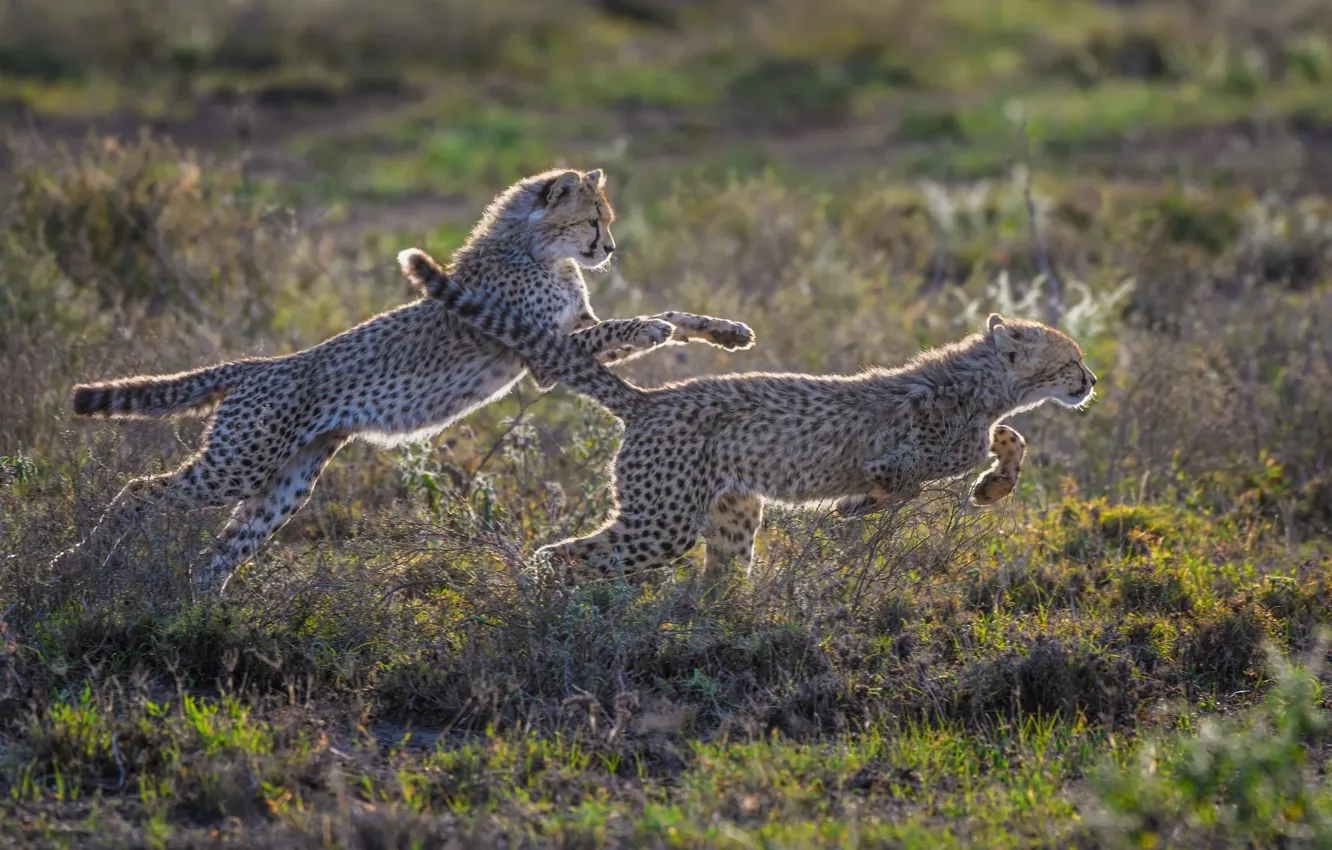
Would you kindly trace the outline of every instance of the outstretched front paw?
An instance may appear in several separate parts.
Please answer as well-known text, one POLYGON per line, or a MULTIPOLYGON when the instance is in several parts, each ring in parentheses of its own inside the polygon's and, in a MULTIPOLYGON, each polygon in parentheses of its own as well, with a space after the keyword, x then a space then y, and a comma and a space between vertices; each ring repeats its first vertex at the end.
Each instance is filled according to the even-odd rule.
POLYGON ((704 327, 699 330, 694 338, 731 351, 744 350, 754 346, 755 336, 751 328, 743 323, 721 319, 700 317, 705 319, 704 327))
POLYGON ((634 328, 631 338, 633 346, 639 348, 652 348, 666 343, 677 331, 676 326, 670 322, 662 319, 649 318, 639 320, 639 326, 634 328))
POLYGON ((711 317, 685 313, 667 313, 662 316, 676 326, 675 339, 680 342, 700 341, 732 351, 748 349, 754 345, 755 335, 752 329, 744 323, 711 317))
POLYGON ((874 496, 868 495, 863 495, 843 498, 836 503, 833 508, 834 513, 843 518, 852 518, 861 517, 881 511, 886 507, 886 502, 874 496))
POLYGON ((707 330, 707 341, 724 349, 733 351, 749 349, 755 344, 755 334, 749 326, 743 323, 720 319, 712 319, 712 324, 707 330))

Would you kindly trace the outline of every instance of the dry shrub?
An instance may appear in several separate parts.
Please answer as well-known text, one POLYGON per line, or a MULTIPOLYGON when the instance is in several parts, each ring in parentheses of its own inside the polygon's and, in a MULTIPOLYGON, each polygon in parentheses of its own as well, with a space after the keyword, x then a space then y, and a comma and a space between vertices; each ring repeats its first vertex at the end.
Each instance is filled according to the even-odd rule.
POLYGON ((506 59, 515 44, 528 47, 555 32, 575 34, 588 9, 583 0, 563 0, 532 5, 503 2, 395 0, 370 7, 352 0, 287 0, 217 4, 184 4, 161 0, 15 0, 0 10, 0 70, 22 77, 77 78, 99 73, 130 79, 164 71, 185 74, 206 71, 270 72, 277 68, 315 65, 345 73, 383 72, 425 63, 454 67, 487 67, 506 59))
POLYGON ((900 601, 936 586, 970 562, 991 524, 961 505, 965 486, 942 489, 921 505, 850 523, 828 524, 826 514, 773 511, 753 577, 738 588, 705 584, 697 563, 653 574, 645 586, 610 577, 551 587, 533 581, 528 555, 535 546, 564 534, 585 532, 601 520, 606 504, 597 481, 615 441, 605 415, 582 405, 561 429, 566 452, 548 452, 519 417, 473 445, 455 444, 457 476, 419 456, 399 472, 408 498, 389 514, 362 520, 355 536, 288 540, 270 547, 232 583, 227 601, 191 607, 183 569, 206 548, 216 515, 142 524, 126 541, 127 565, 109 572, 78 557, 47 567, 55 542, 70 543, 70 526, 87 528, 114 489, 114 477, 92 466, 74 474, 74 482, 34 480, 8 506, 34 501, 0 525, 9 545, 0 573, 0 598, 13 601, 6 617, 29 641, 41 638, 80 667, 140 665, 154 677, 185 669, 195 682, 244 676, 255 686, 278 687, 290 676, 308 675, 342 698, 367 700, 379 720, 435 724, 462 731, 522 724, 554 729, 590 723, 613 727, 629 702, 662 700, 689 707, 693 726, 739 723, 805 735, 882 715, 884 708, 848 678, 867 663, 853 646, 894 627, 891 612, 900 601), (821 641, 831 629, 848 637, 830 646, 821 641), (494 468, 476 467, 474 457, 499 458, 494 468))
POLYGON ((967 505, 970 481, 937 485, 912 504, 891 507, 868 518, 845 520, 824 509, 783 509, 780 505, 766 508, 764 557, 756 563, 753 576, 757 598, 770 605, 788 606, 787 615, 800 611, 810 621, 825 622, 830 617, 863 617, 880 608, 884 599, 912 587, 918 590, 952 579, 976 557, 976 550, 1002 521, 1003 511, 981 512, 967 505))
POLYGON ((75 152, 30 142, 15 147, 15 180, 0 197, 0 329, 0 350, 9 369, 15 399, 0 412, 0 455, 34 450, 46 455, 57 449, 67 394, 74 382, 141 372, 169 372, 221 360, 242 343, 249 355, 311 343, 345 322, 349 302, 362 315, 406 292, 388 265, 368 272, 380 286, 311 289, 324 276, 342 277, 344 285, 368 274, 356 269, 357 261, 302 238, 293 218, 246 181, 240 163, 211 160, 146 136, 132 144, 90 139, 75 152))
MULTIPOLYGON (((77 289, 97 296, 89 308, 94 314, 121 305, 139 307, 151 315, 184 309, 198 319, 221 325, 221 311, 242 330, 270 322, 275 289, 280 282, 270 271, 282 252, 291 250, 264 215, 265 204, 246 187, 239 162, 215 162, 146 136, 128 146, 111 139, 87 139, 81 150, 49 149, 32 139, 15 145, 16 177, 3 224, 13 239, 53 257, 60 274, 77 289), (244 300, 227 299, 216 283, 243 288, 244 300)), ((21 319, 34 319, 52 293, 31 285, 13 295, 21 319)), ((70 317, 75 321, 96 320, 96 315, 70 317)))
POLYGON ((1225 508, 1250 489, 1275 515, 1284 496, 1300 507, 1301 524, 1317 529, 1321 516, 1320 487, 1332 465, 1328 451, 1332 404, 1332 354, 1322 342, 1322 329, 1332 320, 1332 300, 1322 291, 1274 296, 1269 290, 1254 289, 1235 299, 1180 305, 1181 328, 1168 335, 1137 328, 1126 331, 1112 375, 1118 385, 1113 396, 1107 393, 1087 437, 1087 458, 1077 463, 1079 483, 1091 491, 1131 486, 1131 498, 1188 497, 1204 486, 1212 503, 1225 508))
MULTIPOLYGON (((102 466, 69 464, 87 445, 43 436, 19 486, 0 495, 0 532, 8 544, 0 589, 24 643, 62 646, 79 672, 131 658, 159 679, 169 675, 159 647, 187 643, 191 675, 203 683, 230 675, 227 651, 258 647, 275 672, 248 674, 269 689, 300 675, 378 721, 413 722, 460 733, 494 727, 573 730, 606 742, 646 716, 671 716, 670 732, 817 737, 867 722, 905 719, 983 724, 1050 714, 1119 726, 1195 678, 1218 686, 1248 682, 1248 651, 1237 645, 1232 663, 1208 669, 1217 641, 1255 642, 1257 619, 1214 618, 1166 572, 1114 567, 1150 555, 1161 536, 1148 511, 1119 504, 1134 499, 1227 509, 1249 498, 1263 510, 1279 510, 1326 471, 1327 353, 1318 336, 1332 312, 1318 286, 1240 285, 1229 276, 1201 299, 1157 283, 1180 268, 1233 273, 1242 255, 1226 245, 1211 267, 1188 244, 1158 269, 1128 243, 1124 258, 1173 323, 1122 322, 1113 310, 1084 339, 1105 391, 1089 415, 1043 410, 1018 421, 1032 449, 1020 501, 1038 506, 1063 489, 1106 499, 1105 522, 1043 543, 1059 556, 1024 566, 993 540, 1013 516, 959 508, 964 482, 867 522, 832 521, 826 512, 770 510, 752 580, 725 593, 699 580, 696 558, 637 587, 612 577, 551 589, 529 581, 526 557, 539 544, 593 528, 607 509, 602 469, 616 442, 607 417, 558 393, 538 420, 519 399, 477 414, 441 449, 400 451, 396 470, 365 448, 336 465, 296 524, 237 579, 230 602, 187 605, 180 577, 208 535, 179 526, 146 533, 132 570, 99 576, 92 564, 45 571, 46 558, 94 520, 127 464, 143 471, 148 451, 180 452, 165 427, 134 425, 120 454, 92 448, 102 466), (1147 651, 1131 623, 1117 645, 1097 643, 1116 629, 1097 619, 1051 627, 1045 612, 1098 604, 1101 595, 1137 614, 1187 610, 1202 626, 1147 651), (197 630, 206 640, 184 643, 177 629, 197 630)), ((1007 196, 956 229, 947 246, 969 270, 939 291, 927 291, 936 253, 920 248, 894 270, 883 247, 936 238, 906 206, 929 199, 875 185, 839 204, 766 175, 710 188, 704 181, 681 187, 648 212, 624 209, 623 237, 643 243, 605 287, 610 304, 647 300, 621 282, 672 281, 651 299, 752 321, 764 343, 752 354, 782 367, 851 371, 869 362, 889 363, 970 330, 990 307, 1031 309, 1024 280, 1013 290, 985 286, 986 255, 969 251, 1012 225, 1007 196)), ((256 345, 312 336, 315 325, 284 325, 283 303, 318 304, 328 289, 299 283, 318 253, 299 244, 271 282, 272 315, 221 321, 228 337, 256 345)), ((187 336, 203 324, 188 312, 152 311, 152 288, 134 308, 124 297, 109 307, 121 325, 166 339, 162 355, 193 366, 212 343, 187 336)), ((52 366, 64 338, 54 323, 43 332, 16 328, 42 386, 72 380, 78 366, 52 366)), ((49 281, 94 315, 104 295, 68 284, 54 246, 38 241, 49 281)), ((703 351, 637 368, 670 374, 754 361, 703 351)), ((1122 281, 1122 270, 1090 268, 1089 296, 1106 302, 1122 281)), ((239 272, 219 276, 218 295, 241 299, 262 283, 239 272)), ((1092 253, 1071 240, 1052 253, 1063 269, 1092 253)), ((226 256, 224 245, 180 251, 181 264, 226 256)), ((403 290, 376 280, 385 299, 403 290)), ((1303 612, 1308 600, 1275 600, 1303 612)))

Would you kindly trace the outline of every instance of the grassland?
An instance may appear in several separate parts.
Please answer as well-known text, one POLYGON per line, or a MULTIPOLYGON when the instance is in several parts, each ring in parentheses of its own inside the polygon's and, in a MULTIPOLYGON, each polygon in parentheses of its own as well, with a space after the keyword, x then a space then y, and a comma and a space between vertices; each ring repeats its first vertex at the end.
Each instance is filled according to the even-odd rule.
POLYGON ((1089 0, 551 1, 410 0, 189 4, 152 0, 21 0, 0 8, 0 116, 9 141, 0 166, 0 843, 38 847, 1284 847, 1332 845, 1324 630, 1332 614, 1332 13, 1320 3, 1093 2, 1089 0), (1042 270, 1056 273, 1062 324, 1082 341, 1104 392, 1085 414, 1046 409, 1018 417, 1033 452, 1018 496, 1000 511, 976 512, 945 487, 900 512, 848 523, 815 511, 771 510, 753 575, 726 598, 706 593, 693 559, 639 587, 611 580, 535 591, 518 580, 524 552, 595 524, 606 508, 603 469, 618 436, 611 419, 564 389, 539 397, 530 386, 430 443, 391 452, 353 445, 332 464, 310 504, 236 580, 226 601, 190 601, 185 574, 222 516, 157 517, 134 534, 127 567, 48 561, 87 530, 124 479, 180 461, 197 439, 198 423, 72 424, 66 394, 76 380, 186 368, 233 355, 294 351, 410 297, 392 258, 411 243, 447 255, 499 187, 554 163, 607 168, 618 213, 615 270, 590 282, 603 317, 679 308, 744 319, 760 336, 752 352, 679 349, 625 369, 639 383, 748 368, 856 371, 968 333, 990 310, 1039 318, 1052 314, 1042 270))

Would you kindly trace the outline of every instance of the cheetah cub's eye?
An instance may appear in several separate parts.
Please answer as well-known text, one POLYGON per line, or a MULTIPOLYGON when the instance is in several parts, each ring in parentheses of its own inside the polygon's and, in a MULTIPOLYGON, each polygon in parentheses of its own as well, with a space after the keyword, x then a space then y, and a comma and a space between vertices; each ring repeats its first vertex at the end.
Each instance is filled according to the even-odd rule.
POLYGON ((599 228, 599 219, 593 219, 588 222, 595 229, 599 228))

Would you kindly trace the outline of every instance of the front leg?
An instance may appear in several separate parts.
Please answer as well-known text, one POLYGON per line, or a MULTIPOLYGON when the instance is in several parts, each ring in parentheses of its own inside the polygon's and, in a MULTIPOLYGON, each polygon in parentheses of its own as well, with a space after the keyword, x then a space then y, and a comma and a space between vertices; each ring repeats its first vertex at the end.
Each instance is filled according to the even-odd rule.
POLYGON ((593 357, 607 365, 628 361, 666 345, 670 345, 675 333, 675 326, 669 322, 653 316, 640 316, 636 318, 611 318, 587 328, 576 330, 569 335, 589 357, 593 357))
POLYGON ((833 512, 840 517, 846 519, 856 518, 880 512, 888 508, 888 502, 876 496, 867 494, 863 495, 846 497, 837 501, 833 507, 833 512))
POLYGON ((911 461, 909 446, 900 445, 892 451, 880 457, 864 462, 861 466, 862 472, 873 482, 874 490, 868 494, 843 498, 836 503, 833 510, 839 516, 850 518, 875 513, 883 510, 892 504, 910 501, 920 495, 922 489, 918 476, 912 473, 915 465, 911 461))
POLYGON ((584 350, 607 364, 627 362, 664 345, 702 342, 729 350, 743 350, 753 346, 754 332, 745 324, 722 319, 675 311, 670 311, 654 315, 624 320, 609 320, 575 331, 570 337, 578 339, 584 350), (671 333, 663 340, 657 331, 664 325, 671 325, 671 333))
MULTIPOLYGON (((597 322, 589 310, 578 328, 569 335, 584 352, 607 365, 624 363, 663 346, 698 341, 729 350, 744 350, 754 345, 754 333, 746 324, 727 320, 675 311, 630 319, 616 319, 597 322)), ((532 370, 533 377, 542 392, 548 391, 553 385, 532 370)))
MULTIPOLYGON (((650 317, 609 320, 573 331, 568 337, 588 356, 595 358, 605 364, 619 363, 670 343, 675 327, 666 321, 650 317)), ((547 380, 529 365, 529 369, 541 392, 548 391, 555 383, 547 380)))
POLYGON ((671 344, 678 330, 670 321, 655 317, 638 317, 630 319, 616 319, 603 321, 593 326, 576 331, 570 335, 589 356, 593 356, 605 364, 623 363, 663 346, 671 344))
POLYGON ((670 311, 654 315, 650 318, 667 321, 676 327, 672 339, 676 342, 699 341, 731 351, 748 349, 753 346, 755 338, 754 332, 744 323, 676 311, 670 311))
POLYGON ((921 494, 922 489, 915 463, 908 446, 900 445, 888 454, 865 462, 861 466, 863 473, 874 482, 876 489, 871 495, 885 502, 903 502, 912 500, 921 494))
POLYGON ((1026 444, 1024 437, 1014 429, 1006 425, 998 425, 992 430, 990 451, 996 458, 989 469, 978 478, 972 489, 972 503, 978 506, 987 506, 997 503, 1011 494, 1017 485, 1025 456, 1026 444))

